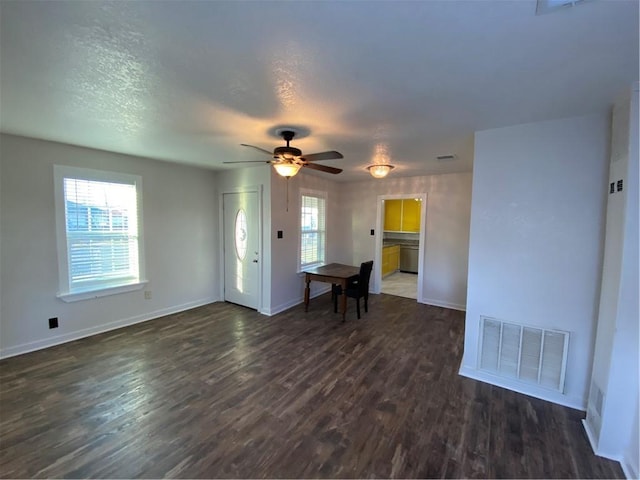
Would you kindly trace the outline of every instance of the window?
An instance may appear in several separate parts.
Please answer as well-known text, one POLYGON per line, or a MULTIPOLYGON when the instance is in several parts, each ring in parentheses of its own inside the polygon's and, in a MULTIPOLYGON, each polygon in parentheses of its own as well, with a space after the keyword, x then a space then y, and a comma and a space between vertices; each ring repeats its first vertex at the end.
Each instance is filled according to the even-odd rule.
POLYGON ((301 218, 300 241, 300 270, 312 265, 321 264, 325 262, 326 216, 326 194, 322 192, 303 191, 301 198, 301 218))
POLYGON ((66 301, 80 300, 142 288, 141 221, 141 207, 140 200, 141 178, 136 176, 69 167, 55 166, 56 209, 60 290, 58 296, 66 301))

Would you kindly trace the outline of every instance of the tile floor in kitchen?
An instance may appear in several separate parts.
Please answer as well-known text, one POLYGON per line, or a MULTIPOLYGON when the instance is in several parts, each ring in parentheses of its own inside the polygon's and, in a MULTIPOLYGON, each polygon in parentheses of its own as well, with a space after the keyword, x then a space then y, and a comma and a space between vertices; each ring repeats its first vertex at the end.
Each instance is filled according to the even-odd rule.
POLYGON ((417 283, 418 275, 416 274, 400 272, 399 271, 382 279, 381 293, 415 299, 417 299, 417 283))

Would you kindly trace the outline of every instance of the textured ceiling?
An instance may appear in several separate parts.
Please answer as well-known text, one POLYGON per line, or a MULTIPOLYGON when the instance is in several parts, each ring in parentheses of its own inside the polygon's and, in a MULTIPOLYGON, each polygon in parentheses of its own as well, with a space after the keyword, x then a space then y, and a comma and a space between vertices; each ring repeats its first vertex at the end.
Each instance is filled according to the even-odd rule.
POLYGON ((349 2, 147 1, 125 2, 1 1, 0 129, 4 132, 218 169, 233 168, 222 161, 263 159, 258 151, 238 146, 245 142, 270 150, 283 143, 273 133, 276 127, 290 125, 305 129, 309 135, 291 143, 307 153, 336 149, 346 158, 322 163, 346 169, 334 179, 343 181, 369 178, 365 166, 379 156, 398 166, 390 175, 399 176, 471 170, 474 131, 478 130, 602 111, 610 107, 614 96, 638 78, 638 1, 594 1, 546 15, 536 15, 534 0, 500 1, 349 2), (437 161, 436 155, 456 153, 453 161, 437 161))

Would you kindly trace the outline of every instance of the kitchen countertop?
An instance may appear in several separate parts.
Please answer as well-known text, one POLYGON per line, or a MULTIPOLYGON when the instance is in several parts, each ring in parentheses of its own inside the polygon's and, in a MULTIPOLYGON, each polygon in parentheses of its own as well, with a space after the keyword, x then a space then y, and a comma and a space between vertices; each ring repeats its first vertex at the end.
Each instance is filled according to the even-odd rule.
POLYGON ((383 247, 400 246, 416 247, 416 249, 419 245, 419 241, 407 240, 386 240, 384 241, 383 242, 383 247))

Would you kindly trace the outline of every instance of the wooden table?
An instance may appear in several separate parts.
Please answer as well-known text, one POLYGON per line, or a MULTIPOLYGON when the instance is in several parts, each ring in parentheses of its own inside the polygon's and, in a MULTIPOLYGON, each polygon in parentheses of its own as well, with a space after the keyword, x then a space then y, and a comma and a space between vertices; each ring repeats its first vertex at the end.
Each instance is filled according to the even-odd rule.
MULTIPOLYGON (((345 291, 349 280, 359 275, 360 267, 336 263, 332 263, 326 265, 313 268, 304 271, 306 284, 304 298, 305 308, 305 312, 308 311, 309 298, 310 292, 310 281, 318 281, 341 285, 343 293, 345 291)), ((343 294, 341 300, 341 311, 344 322, 346 311, 346 295, 343 294)))

